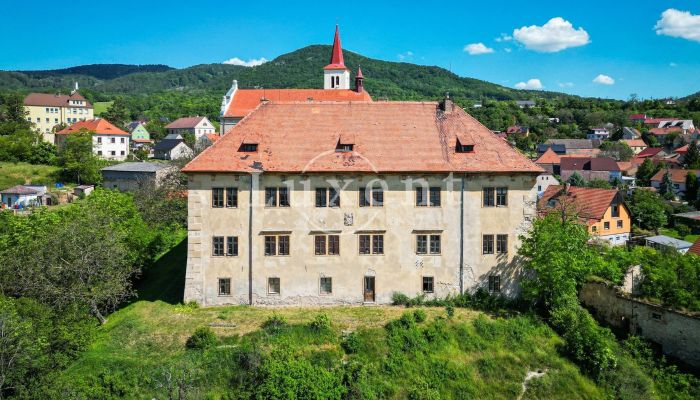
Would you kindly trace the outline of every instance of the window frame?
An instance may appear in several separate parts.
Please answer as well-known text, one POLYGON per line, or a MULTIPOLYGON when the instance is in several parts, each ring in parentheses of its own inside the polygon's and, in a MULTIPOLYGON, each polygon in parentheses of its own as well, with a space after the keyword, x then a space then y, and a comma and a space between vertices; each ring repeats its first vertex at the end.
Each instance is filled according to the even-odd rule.
POLYGON ((231 296, 231 279, 232 278, 229 277, 225 278, 218 278, 218 296, 225 297, 231 296), (225 287, 227 288, 227 291, 222 290, 222 283, 225 283, 225 287))
POLYGON ((382 187, 370 187, 372 188, 362 187, 358 189, 359 197, 359 207, 383 207, 384 203, 384 191, 382 187), (369 189, 369 198, 367 195, 367 191, 369 189))
POLYGON ((224 208, 225 204, 225 189, 222 187, 212 187, 211 192, 212 190, 212 208, 224 208), (217 193, 219 193, 220 191, 220 199, 218 197, 217 193), (219 201, 217 200, 220 200, 220 205, 219 206, 219 201))
POLYGON ((495 251, 494 235, 492 234, 483 234, 482 237, 482 255, 493 255, 495 251))
POLYGON ((212 236, 212 251, 211 253, 213 257, 221 257, 225 256, 225 237, 223 236, 212 236))
POLYGON ((228 236, 226 237, 225 250, 225 255, 231 257, 237 257, 239 254, 239 249, 238 236, 228 236))
POLYGON ((501 291, 501 286, 500 275, 491 274, 488 278, 488 291, 491 293, 500 293, 501 291))
POLYGON ((325 296, 329 296, 333 294, 333 286, 332 277, 326 277, 324 276, 319 278, 319 295, 325 296), (324 291, 324 280, 326 280, 330 286, 330 290, 326 291, 324 291))
POLYGON ((225 208, 238 208, 238 188, 236 187, 227 187, 226 186, 224 196, 225 194, 224 204, 225 208), (233 198, 233 201, 230 200, 233 198))
POLYGON ((507 207, 508 205, 508 187, 496 187, 495 190, 495 206, 498 207, 507 207))
POLYGON ((364 233, 358 235, 358 255, 384 255, 384 233, 364 233), (366 252, 361 251, 365 248, 369 250, 366 252), (366 241, 368 243, 362 243, 366 241))
POLYGON ((617 224, 616 225, 618 229, 623 229, 624 227, 624 221, 622 220, 617 220, 617 224))
POLYGON ((435 293, 434 280, 434 276, 422 276, 422 293, 429 294, 435 293), (428 284, 430 288, 426 291, 426 284, 428 284))
POLYGON ((485 207, 495 207, 495 188, 493 187, 483 187, 482 190, 482 206, 485 207))
POLYGON ((603 224, 603 230, 610 230, 610 222, 608 221, 604 221, 603 224))
POLYGON ((508 254, 508 235, 506 234, 497 234, 495 239, 496 245, 496 254, 508 254))
POLYGON ((267 294, 269 295, 280 296, 281 294, 281 278, 279 277, 268 277, 267 288, 267 294), (273 282, 276 282, 276 291, 271 290, 274 285, 273 282))

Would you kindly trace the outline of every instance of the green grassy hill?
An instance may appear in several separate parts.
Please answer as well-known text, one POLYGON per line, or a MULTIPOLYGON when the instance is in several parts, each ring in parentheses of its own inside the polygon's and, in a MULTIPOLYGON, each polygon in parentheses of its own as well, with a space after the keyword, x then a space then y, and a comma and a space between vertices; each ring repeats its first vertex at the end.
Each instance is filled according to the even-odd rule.
POLYGON ((523 399, 548 398, 586 399, 603 397, 601 391, 556 350, 562 341, 543 323, 530 317, 496 318, 477 311, 457 309, 453 318, 448 318, 443 308, 424 308, 425 318, 401 307, 272 308, 239 306, 199 308, 176 304, 182 296, 186 247, 184 242, 160 259, 139 285, 139 299, 109 316, 107 324, 100 328, 94 343, 71 367, 60 373, 52 392, 42 396, 74 398, 167 398, 169 386, 175 388, 180 381, 190 398, 230 399, 249 398, 254 393, 263 398, 330 398, 342 395, 346 398, 485 399, 514 399, 523 393, 523 383, 528 373, 545 372, 542 376, 528 381, 523 399), (186 342, 196 328, 210 325, 218 343, 204 350, 186 349, 186 342), (279 323, 261 327, 273 317, 279 323), (327 316, 330 325, 325 324, 321 314, 327 316))
POLYGON ((0 162, 0 189, 4 189, 21 184, 31 184, 52 186, 57 181, 58 177, 59 168, 54 166, 42 165, 34 165, 26 163, 18 163, 0 162))
MULTIPOLYGON (((324 45, 312 45, 281 56, 265 64, 251 68, 221 64, 204 64, 182 69, 168 69, 164 65, 142 72, 136 66, 104 65, 84 66, 55 71, 12 72, 0 71, 0 90, 41 91, 51 92, 59 90, 66 92, 71 89, 75 80, 79 81, 81 89, 87 93, 110 95, 120 94, 129 95, 154 93, 167 91, 213 93, 220 97, 230 87, 232 80, 237 79, 241 87, 294 88, 322 88, 322 67, 327 64, 331 48, 324 45)), ((553 92, 516 90, 476 79, 460 77, 440 67, 393 62, 371 59, 349 51, 345 51, 346 64, 354 73, 361 64, 366 79, 365 84, 368 91, 375 97, 387 97, 391 99, 415 99, 440 98, 448 91, 455 97, 474 99, 520 99, 565 97, 569 95, 553 92)))

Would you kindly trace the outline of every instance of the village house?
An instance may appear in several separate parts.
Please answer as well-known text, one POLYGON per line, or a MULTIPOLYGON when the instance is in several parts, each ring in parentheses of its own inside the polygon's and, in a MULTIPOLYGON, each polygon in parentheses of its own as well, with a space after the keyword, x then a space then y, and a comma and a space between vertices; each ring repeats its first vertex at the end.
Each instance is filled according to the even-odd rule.
POLYGON ((537 159, 535 161, 536 164, 542 168, 547 172, 551 174, 557 175, 561 175, 561 170, 560 166, 561 162, 561 156, 558 154, 550 147, 537 159))
POLYGON ((515 295, 521 270, 515 256, 519 234, 526 232, 535 212, 535 180, 542 170, 488 130, 447 98, 443 103, 426 102, 265 103, 182 169, 189 177, 189 233, 185 301, 193 300, 203 304, 333 304, 390 303, 393 292, 440 297, 482 287, 496 293, 515 295))
POLYGON ((0 191, 0 208, 24 208, 32 206, 51 205, 51 197, 47 195, 47 187, 40 185, 19 185, 0 191))
POLYGON ((128 162, 114 165, 103 168, 101 172, 103 179, 103 187, 111 189, 116 189, 120 191, 135 191, 144 188, 152 187, 153 188, 159 187, 164 178, 176 168, 172 165, 164 163, 144 162, 128 162))
POLYGON ((642 152, 642 151, 648 147, 644 141, 640 139, 623 139, 625 140, 620 140, 621 143, 624 143, 628 145, 635 155, 637 155, 642 152))
POLYGON ((67 139, 68 135, 84 132, 91 133, 93 153, 99 157, 107 160, 122 161, 126 159, 130 151, 130 134, 118 128, 105 119, 98 118, 92 120, 80 121, 56 133, 56 144, 59 148, 64 145, 67 139))
POLYGON ((632 114, 634 115, 630 115, 629 119, 634 123, 637 124, 643 124, 647 118, 648 118, 646 114, 632 114))
POLYGON ((55 144, 55 132, 54 128, 62 124, 68 125, 80 121, 92 120, 94 116, 92 104, 85 99, 77 90, 79 85, 76 83, 75 89, 68 95, 37 93, 31 93, 26 96, 24 100, 24 107, 27 113, 27 120, 33 123, 35 127, 42 135, 45 141, 55 144))
POLYGON ((517 135, 523 136, 524 137, 528 137, 530 132, 529 131, 529 127, 525 126, 515 125, 507 128, 505 134, 506 132, 506 136, 517 135))
POLYGON ((527 100, 523 101, 516 101, 516 105, 520 108, 523 109, 528 108, 532 108, 536 106, 536 105, 535 101, 527 100))
POLYGON ((168 160, 175 160, 190 157, 194 155, 194 151, 186 144, 182 135, 173 133, 168 135, 160 141, 156 143, 153 149, 155 159, 168 160))
POLYGON ((355 88, 350 90, 350 83, 349 72, 344 62, 338 27, 336 28, 330 62, 324 69, 324 89, 243 89, 238 87, 238 83, 235 79, 231 88, 223 97, 221 106, 220 131, 222 135, 242 119, 263 103, 270 102, 291 102, 295 101, 302 102, 367 102, 373 100, 364 87, 364 77, 359 67, 355 79, 355 88))
POLYGON ((153 143, 153 142, 150 138, 150 134, 145 127, 145 123, 141 121, 135 121, 128 124, 127 128, 131 135, 131 141, 134 148, 153 143))
POLYGON ((612 245, 623 245, 629 240, 631 231, 631 214, 620 192, 614 189, 603 189, 567 186, 550 186, 541 197, 538 203, 538 210, 543 214, 554 212, 564 212, 568 215, 573 215, 588 227, 589 234, 597 239, 608 242, 612 245))
MULTIPOLYGON (((595 139, 550 139, 545 142, 545 145, 552 147, 558 145, 565 147, 565 154, 571 156, 594 157, 600 153, 600 148, 601 140, 595 139)), ((547 149, 543 149, 543 151, 547 149)))
POLYGON ((180 135, 184 137, 185 135, 189 134, 193 135, 196 141, 209 134, 214 134, 216 130, 210 121, 205 117, 198 117, 190 117, 180 118, 172 122, 165 126, 166 131, 168 135, 180 135))
POLYGON ((617 163, 613 158, 605 157, 561 157, 560 165, 562 181, 567 181, 574 173, 578 173, 584 180, 589 181, 595 179, 600 179, 611 182, 613 180, 622 178, 622 173, 617 163))
POLYGON ((609 139, 610 135, 609 129, 601 127, 597 127, 599 128, 590 128, 587 134, 587 139, 592 140, 605 140, 609 139))
POLYGON ((700 170, 670 169, 660 169, 651 179, 651 186, 658 190, 661 189, 662 183, 665 175, 668 174, 671 182, 673 194, 678 197, 682 197, 685 195, 686 187, 686 178, 688 173, 692 172, 698 177, 700 177, 700 170))
POLYGON ((622 135, 621 139, 626 140, 630 140, 641 139, 641 132, 638 130, 634 128, 628 127, 623 127, 622 131, 622 135))

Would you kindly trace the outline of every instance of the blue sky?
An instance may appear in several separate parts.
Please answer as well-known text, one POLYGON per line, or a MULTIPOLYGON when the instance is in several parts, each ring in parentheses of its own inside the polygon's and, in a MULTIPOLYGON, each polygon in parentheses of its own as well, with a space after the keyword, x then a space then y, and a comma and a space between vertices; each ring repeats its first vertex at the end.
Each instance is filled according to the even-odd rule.
POLYGON ((166 64, 176 67, 221 62, 235 58, 245 61, 274 57, 311 44, 331 44, 335 22, 340 24, 343 47, 372 58, 442 66, 460 75, 481 79, 511 87, 533 87, 588 96, 626 99, 634 92, 641 98, 683 96, 700 90, 700 1, 522 1, 464 2, 356 1, 347 2, 293 1, 138 1, 27 1, 5 0, 0 32, 0 70, 49 69, 91 63, 166 64))

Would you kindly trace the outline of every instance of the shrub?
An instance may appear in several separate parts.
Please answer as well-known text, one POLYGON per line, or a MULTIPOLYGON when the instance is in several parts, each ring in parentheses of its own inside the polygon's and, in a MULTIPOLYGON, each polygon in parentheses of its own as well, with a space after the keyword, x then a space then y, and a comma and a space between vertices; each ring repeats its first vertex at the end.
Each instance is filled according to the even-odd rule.
POLYGON ((356 332, 350 332, 341 343, 341 346, 347 354, 353 354, 357 353, 360 347, 360 340, 356 332))
POLYGON ((449 305, 445 307, 448 318, 452 318, 453 317, 455 312, 454 307, 455 306, 449 305))
POLYGON ((331 323, 330 319, 327 314, 323 313, 317 315, 314 319, 309 325, 312 330, 316 332, 326 331, 331 329, 331 323))
POLYGON ((398 292, 394 292, 392 295, 392 304, 395 305, 407 305, 409 301, 410 300, 408 296, 402 293, 398 292))
POLYGON ((425 321, 427 317, 427 316, 424 310, 418 309, 413 312, 414 319, 417 323, 421 323, 425 321))
POLYGON ((216 345, 217 341, 216 336, 210 327, 206 326, 203 326, 196 329, 192 335, 188 339, 186 343, 186 347, 192 349, 204 349, 212 347, 216 345))
POLYGON ((281 316, 275 314, 269 318, 263 323, 262 328, 266 330, 267 332, 272 333, 278 333, 282 331, 287 325, 286 320, 281 316))

